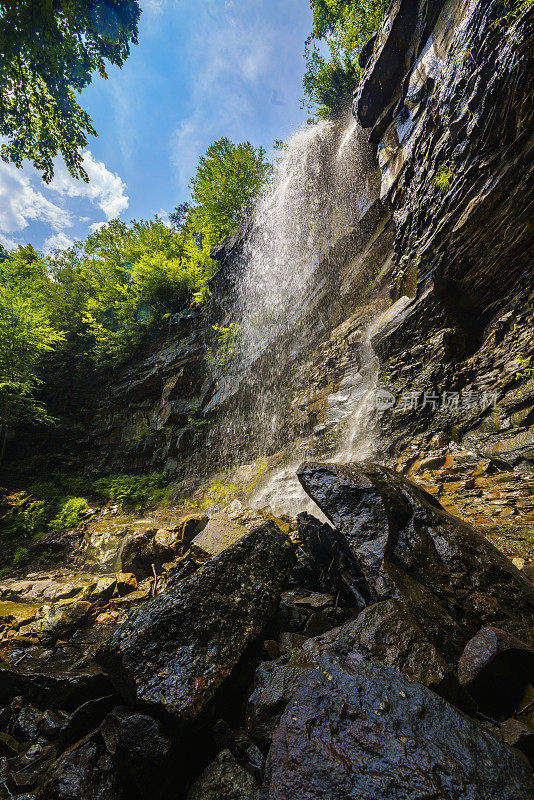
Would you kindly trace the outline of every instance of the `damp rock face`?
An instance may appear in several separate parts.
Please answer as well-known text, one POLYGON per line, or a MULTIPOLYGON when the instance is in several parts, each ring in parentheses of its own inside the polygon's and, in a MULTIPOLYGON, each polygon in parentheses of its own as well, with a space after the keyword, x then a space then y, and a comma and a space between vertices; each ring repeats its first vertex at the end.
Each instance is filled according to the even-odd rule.
POLYGON ((427 797, 455 800, 528 800, 534 791, 532 773, 526 760, 426 688, 407 680, 390 667, 378 663, 335 660, 325 654, 319 661, 316 669, 303 677, 288 706, 276 731, 268 758, 261 800, 285 800, 291 796, 303 800, 327 800, 344 797, 368 797, 383 800, 410 800, 427 797))
POLYGON ((272 521, 245 535, 237 543, 206 563, 186 582, 168 585, 166 592, 147 602, 105 642, 97 658, 127 702, 143 702, 166 711, 182 720, 194 719, 230 673, 247 645, 260 631, 275 609, 293 565, 293 545, 272 521))
POLYGON ((469 639, 486 623, 511 631, 523 630, 534 622, 534 593, 532 585, 508 559, 472 527, 446 512, 435 498, 409 480, 387 467, 366 462, 337 465, 310 463, 302 464, 298 472, 299 480, 307 492, 346 539, 361 568, 370 590, 377 599, 395 597, 403 599, 429 639, 451 658, 456 659, 469 639))

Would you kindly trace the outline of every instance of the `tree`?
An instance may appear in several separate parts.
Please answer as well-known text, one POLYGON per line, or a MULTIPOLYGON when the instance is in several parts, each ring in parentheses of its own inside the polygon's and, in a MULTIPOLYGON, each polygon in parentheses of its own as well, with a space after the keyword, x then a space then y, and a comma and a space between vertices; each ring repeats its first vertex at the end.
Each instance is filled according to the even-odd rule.
POLYGON ((305 54, 307 65, 303 83, 306 96, 319 117, 334 116, 343 112, 349 107, 352 93, 358 81, 362 71, 358 63, 358 57, 364 45, 379 27, 388 4, 388 0, 312 0, 313 18, 313 32, 306 44, 305 54), (326 40, 329 52, 327 59, 312 40, 326 40))
POLYGON ((193 230, 201 236, 202 247, 207 250, 225 238, 253 209, 255 201, 271 169, 271 165, 266 160, 263 147, 255 148, 249 141, 236 145, 225 137, 210 144, 205 155, 200 158, 196 173, 191 182, 192 198, 195 204, 188 214, 188 219, 193 230))
POLYGON ((43 353, 52 350, 63 336, 51 326, 42 296, 38 294, 33 294, 16 280, 3 279, 0 283, 0 464, 5 452, 7 428, 17 422, 48 422, 50 419, 43 404, 36 400, 35 393, 41 382, 38 370, 38 362, 43 353))
POLYGON ((72 176, 88 180, 82 165, 82 149, 87 145, 87 134, 96 135, 89 115, 77 103, 76 94, 91 83, 94 72, 107 79, 106 62, 121 67, 130 52, 130 43, 137 43, 138 24, 140 9, 137 0, 0 0, 0 134, 8 139, 0 147, 1 158, 21 166, 23 159, 28 158, 42 174, 44 182, 50 182, 53 176, 53 159, 60 152, 72 176))

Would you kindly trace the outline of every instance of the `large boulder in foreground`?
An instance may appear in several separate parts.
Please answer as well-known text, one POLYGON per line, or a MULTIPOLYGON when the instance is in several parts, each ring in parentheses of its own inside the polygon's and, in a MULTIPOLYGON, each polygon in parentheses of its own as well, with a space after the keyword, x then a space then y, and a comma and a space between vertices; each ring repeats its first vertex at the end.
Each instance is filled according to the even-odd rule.
POLYGON ((334 798, 379 798, 383 800, 414 800, 419 797, 440 800, 525 800, 533 797, 534 783, 529 765, 525 759, 425 687, 407 680, 392 668, 375 662, 355 662, 348 658, 337 660, 324 653, 313 672, 304 675, 289 704, 276 731, 268 758, 261 800, 286 800, 291 797, 301 800, 330 800, 334 798))
POLYGON ((404 600, 427 635, 449 658, 457 658, 468 640, 484 625, 495 625, 524 638, 529 627, 534 630, 534 586, 506 557, 472 527, 445 511, 434 497, 391 469, 376 464, 363 462, 341 465, 306 462, 298 470, 298 477, 305 490, 346 539, 361 568, 370 589, 377 599, 396 597, 404 600))
POLYGON ((396 600, 386 600, 378 603, 366 609, 354 619, 322 635, 307 641, 287 659, 282 658, 274 662, 264 662, 258 667, 255 677, 255 688, 249 699, 247 714, 248 730, 254 741, 265 750, 269 748, 270 740, 293 693, 304 673, 316 669, 323 656, 348 658, 353 661, 373 659, 388 664, 401 672, 407 678, 427 686, 456 704, 464 705, 467 701, 457 681, 436 649, 428 640, 405 604, 396 600))
POLYGON ((228 549, 206 563, 189 580, 169 584, 166 591, 143 605, 104 643, 98 657, 99 662, 127 701, 148 703, 184 720, 194 719, 232 670, 249 642, 258 634, 275 609, 292 568, 294 557, 293 546, 288 537, 272 521, 246 535, 228 549))

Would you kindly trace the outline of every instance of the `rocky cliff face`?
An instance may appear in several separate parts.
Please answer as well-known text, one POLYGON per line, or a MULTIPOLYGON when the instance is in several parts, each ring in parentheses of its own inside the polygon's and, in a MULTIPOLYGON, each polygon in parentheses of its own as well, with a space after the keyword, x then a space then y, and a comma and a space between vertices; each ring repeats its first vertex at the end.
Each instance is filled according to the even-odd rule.
MULTIPOLYGON (((532 248, 532 102, 533 10, 512 3, 457 0, 412 3, 397 1, 391 6, 376 40, 355 98, 354 113, 377 151, 378 169, 369 173, 366 202, 353 198, 359 212, 344 222, 322 254, 319 280, 300 320, 296 342, 277 375, 280 421, 269 452, 312 437, 317 455, 332 453, 332 433, 343 416, 343 393, 358 394, 366 330, 395 300, 406 298, 375 330, 373 346, 380 360, 378 387, 387 391, 385 408, 377 416, 377 450, 393 465, 416 476, 450 508, 487 529, 496 539, 519 535, 520 548, 531 547, 528 530, 533 521, 534 414, 532 248)), ((227 413, 254 388, 256 363, 247 374, 219 382, 206 360, 206 346, 214 343, 213 324, 226 325, 234 318, 235 287, 243 268, 243 248, 252 227, 250 220, 213 251, 222 266, 211 282, 211 301, 202 313, 185 312, 173 332, 150 356, 126 369, 100 397, 100 409, 85 440, 98 470, 167 469, 181 480, 267 455, 258 444, 258 420, 246 420, 228 452, 221 452, 222 431, 227 413)), ((277 341, 262 357, 283 359, 277 341)))

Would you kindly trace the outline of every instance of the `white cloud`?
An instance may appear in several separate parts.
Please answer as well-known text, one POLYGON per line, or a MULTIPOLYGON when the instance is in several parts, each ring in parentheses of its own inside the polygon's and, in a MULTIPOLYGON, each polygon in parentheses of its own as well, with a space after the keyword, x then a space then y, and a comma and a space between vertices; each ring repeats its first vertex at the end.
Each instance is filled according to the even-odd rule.
POLYGON ((47 199, 41 192, 34 189, 27 174, 13 165, 0 162, 0 232, 7 234, 23 230, 33 221, 39 221, 49 224, 55 232, 72 225, 72 217, 70 213, 47 199))
POLYGON ((105 225, 106 225, 106 221, 101 221, 93 223, 89 226, 89 230, 91 234, 95 232, 105 225))
POLYGON ((103 162, 95 160, 90 150, 84 152, 83 165, 88 175, 89 182, 85 183, 72 177, 63 163, 57 165, 55 169, 55 175, 50 187, 61 195, 66 195, 70 197, 84 197, 97 204, 109 220, 115 218, 129 206, 129 197, 125 194, 126 186, 118 174, 108 170, 103 162))
POLYGON ((0 244, 4 247, 9 250, 14 250, 22 243, 10 237, 8 237, 0 233, 0 244))
POLYGON ((56 249, 65 249, 71 247, 73 244, 73 240, 72 240, 62 232, 60 232, 49 237, 45 240, 43 249, 46 254, 56 249))

